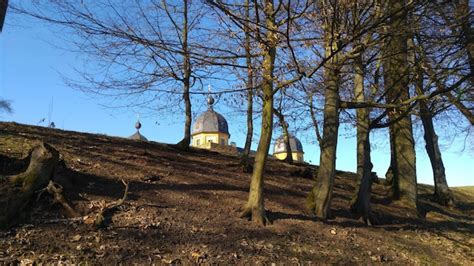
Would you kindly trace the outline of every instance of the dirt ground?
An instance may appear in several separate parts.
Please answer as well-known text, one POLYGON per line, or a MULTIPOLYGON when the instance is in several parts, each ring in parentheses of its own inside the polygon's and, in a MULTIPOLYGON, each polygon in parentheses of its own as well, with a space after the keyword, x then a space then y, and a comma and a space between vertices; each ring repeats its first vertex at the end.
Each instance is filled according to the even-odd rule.
POLYGON ((177 264, 204 263, 235 264, 250 263, 281 264, 297 263, 338 264, 451 264, 474 265, 474 196, 467 190, 456 190, 457 207, 450 210, 429 201, 430 186, 420 186, 420 203, 428 212, 425 219, 418 218, 402 205, 388 201, 386 188, 381 184, 373 184, 373 209, 377 224, 367 228, 362 221, 353 218, 348 209, 350 198, 355 189, 355 177, 353 173, 337 172, 332 209, 334 218, 328 221, 320 221, 308 214, 305 207, 305 199, 314 182, 307 170, 318 171, 314 166, 294 166, 270 159, 265 180, 265 205, 273 224, 264 228, 237 217, 247 197, 250 175, 240 170, 238 157, 200 150, 182 151, 170 145, 151 142, 132 141, 127 139, 0 122, 0 175, 16 174, 27 165, 26 155, 36 140, 45 141, 57 149, 67 165, 53 179, 64 187, 66 197, 82 215, 92 212, 104 201, 111 202, 121 197, 124 189, 121 179, 128 181, 130 189, 125 203, 111 214, 107 227, 98 229, 81 219, 66 219, 64 209, 45 193, 31 205, 29 214, 23 217, 23 223, 6 231, 0 231, 0 263, 31 263, 152 264, 172 263, 177 264))

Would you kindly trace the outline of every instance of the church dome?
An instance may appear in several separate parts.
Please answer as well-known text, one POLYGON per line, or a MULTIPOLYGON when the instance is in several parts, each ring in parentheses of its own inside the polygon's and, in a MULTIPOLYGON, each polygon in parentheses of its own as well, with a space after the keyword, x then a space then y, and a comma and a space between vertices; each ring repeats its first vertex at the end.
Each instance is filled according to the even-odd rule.
MULTIPOLYGON (((299 139, 291 135, 290 136, 290 144, 291 152, 299 152, 304 153, 302 144, 301 143, 299 139)), ((282 153, 286 153, 287 152, 285 143, 284 138, 284 136, 280 136, 276 141, 274 147, 274 154, 282 153)))
POLYGON ((192 128, 192 135, 203 133, 224 133, 230 136, 228 129, 228 124, 225 118, 220 114, 216 112, 210 107, 208 110, 197 117, 194 124, 192 128))

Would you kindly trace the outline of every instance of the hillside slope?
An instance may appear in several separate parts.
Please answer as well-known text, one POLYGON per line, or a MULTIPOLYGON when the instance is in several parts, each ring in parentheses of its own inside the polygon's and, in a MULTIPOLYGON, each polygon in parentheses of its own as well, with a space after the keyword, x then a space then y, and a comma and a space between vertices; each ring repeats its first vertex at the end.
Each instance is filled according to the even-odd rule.
POLYGON ((361 221, 353 219, 348 209, 350 198, 355 188, 354 173, 337 172, 332 209, 335 218, 326 222, 315 219, 305 212, 305 198, 314 183, 311 178, 301 176, 308 166, 293 166, 274 160, 269 161, 265 184, 266 207, 274 225, 260 227, 238 217, 240 208, 246 201, 250 175, 240 172, 237 157, 199 150, 185 152, 170 145, 148 142, 133 141, 126 139, 0 122, 0 175, 13 174, 21 170, 25 164, 24 158, 36 139, 42 140, 56 147, 67 165, 54 179, 64 187, 66 197, 78 211, 84 214, 99 206, 101 201, 112 202, 123 195, 122 179, 130 182, 130 190, 126 201, 112 216, 112 220, 107 228, 97 229, 78 220, 64 220, 63 209, 46 194, 33 204, 30 218, 25 216, 25 223, 8 231, 0 231, 0 263, 16 262, 117 263, 181 263, 197 262, 226 264, 247 262, 278 263, 379 263, 402 264, 426 263, 474 265, 474 197, 468 193, 456 193, 457 209, 448 209, 429 202, 427 198, 432 188, 428 186, 420 186, 422 203, 429 211, 426 220, 415 218, 405 207, 387 201, 384 185, 373 184, 373 209, 379 224, 371 228, 365 227, 361 221))

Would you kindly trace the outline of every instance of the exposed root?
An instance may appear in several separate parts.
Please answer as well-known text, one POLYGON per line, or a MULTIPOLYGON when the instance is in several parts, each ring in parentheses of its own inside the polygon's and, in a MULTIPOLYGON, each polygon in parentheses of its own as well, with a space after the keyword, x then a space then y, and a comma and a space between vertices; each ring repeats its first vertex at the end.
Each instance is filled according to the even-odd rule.
POLYGON ((272 223, 272 222, 266 215, 266 214, 265 210, 258 208, 256 208, 246 207, 242 213, 240 214, 240 218, 246 218, 250 221, 252 221, 258 224, 264 226, 273 224, 272 223))
POLYGON ((55 201, 61 204, 68 214, 68 217, 72 218, 73 217, 77 217, 81 215, 73 209, 63 195, 63 190, 64 190, 62 186, 50 180, 47 187, 45 188, 47 192, 53 195, 55 201))
POLYGON ((182 150, 190 150, 190 140, 185 138, 182 139, 182 140, 175 144, 176 147, 182 150))
POLYGON ((107 214, 113 211, 125 202, 128 193, 129 187, 129 183, 124 181, 122 178, 122 182, 125 186, 124 193, 121 199, 118 200, 107 204, 104 202, 98 212, 94 216, 93 220, 93 224, 98 227, 105 227, 107 222, 106 221, 107 214))
POLYGON ((432 198, 434 198, 431 200, 441 205, 448 207, 454 207, 455 205, 453 194, 448 190, 447 192, 442 192, 434 193, 432 198))

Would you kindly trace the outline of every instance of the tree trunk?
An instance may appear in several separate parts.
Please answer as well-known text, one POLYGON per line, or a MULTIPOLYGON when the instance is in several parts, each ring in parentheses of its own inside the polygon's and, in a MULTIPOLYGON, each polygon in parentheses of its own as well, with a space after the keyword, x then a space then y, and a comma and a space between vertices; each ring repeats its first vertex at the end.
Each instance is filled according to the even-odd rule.
POLYGON ((183 21, 182 36, 183 42, 182 46, 183 52, 183 68, 184 72, 183 81, 183 99, 185 103, 185 119, 184 136, 182 140, 177 145, 184 149, 188 149, 191 142, 191 135, 192 113, 192 109, 190 95, 190 89, 191 67, 189 50, 188 45, 188 0, 183 1, 184 6, 183 15, 183 21))
POLYGON ((436 201, 441 204, 445 206, 452 206, 454 203, 454 199, 452 194, 448 186, 446 178, 444 165, 438 143, 438 138, 435 131, 433 123, 433 118, 427 106, 426 102, 423 100, 419 102, 420 110, 420 115, 422 122, 424 130, 424 139, 426 143, 425 147, 431 162, 433 173, 435 188, 434 196, 436 201))
POLYGON ((314 109, 313 102, 313 94, 312 92, 308 95, 310 114, 311 118, 315 132, 316 137, 318 142, 319 147, 320 146, 322 141, 322 137, 321 137, 318 123, 314 109))
POLYGON ((17 175, 9 177, 3 180, 0 180, 0 228, 7 228, 17 223, 18 217, 32 199, 35 192, 47 186, 54 173, 55 168, 59 160, 59 153, 50 146, 44 143, 41 143, 34 147, 30 155, 30 160, 29 165, 26 171, 17 175))
MULTIPOLYGON (((253 133, 253 86, 254 88, 253 79, 253 69, 251 57, 250 34, 247 28, 245 30, 245 47, 246 53, 247 75, 247 129, 245 145, 243 151, 241 160, 241 164, 244 168, 245 172, 249 172, 250 168, 249 161, 249 157, 251 148, 253 133)), ((250 17, 250 12, 249 1, 247 0, 245 2, 246 13, 246 17, 249 21, 250 17)), ((249 27, 249 23, 248 22, 246 27, 249 27)))
MULTIPOLYGON (((321 151, 320 156, 320 164, 316 182, 309 194, 307 200, 309 209, 319 218, 325 219, 329 218, 329 213, 331 201, 335 174, 336 160, 336 152, 338 135, 339 121, 339 107, 340 101, 339 94, 340 76, 339 55, 335 54, 326 64, 324 72, 326 86, 325 91, 324 117, 323 130, 323 137, 320 146, 321 151)), ((325 56, 330 57, 337 49, 337 45, 328 27, 325 31, 325 43, 326 47, 325 56)))
POLYGON ((394 184, 394 175, 395 155, 395 151, 394 142, 395 136, 393 136, 393 131, 391 125, 389 128, 389 132, 390 152, 390 163, 385 175, 386 180, 385 185, 392 187, 394 184))
MULTIPOLYGON (((445 206, 450 206, 454 205, 454 198, 448 186, 446 178, 444 165, 438 143, 438 138, 436 134, 433 122, 433 116, 431 110, 429 110, 426 100, 420 100, 419 105, 420 117, 423 125, 424 133, 425 147, 431 162, 433 173, 435 187, 434 196, 435 201, 445 206)), ((417 92, 419 95, 423 95, 423 71, 419 68, 417 72, 417 92)))
POLYGON ((284 141, 287 155, 284 161, 290 164, 293 164, 293 160, 291 147, 290 142, 290 136, 288 130, 288 126, 285 120, 284 116, 281 112, 274 108, 274 112, 277 117, 278 117, 279 121, 280 124, 282 128, 284 141))
POLYGON ((264 4, 266 8, 264 8, 267 31, 264 51, 263 70, 263 83, 262 81, 263 101, 261 131, 259 143, 256 154, 251 181, 248 201, 244 208, 241 217, 247 217, 259 224, 265 225, 271 222, 265 214, 263 192, 264 172, 272 135, 273 123, 273 75, 276 52, 276 47, 278 40, 276 32, 274 30, 278 28, 275 24, 275 15, 273 9, 273 5, 272 1, 267 0, 264 4))
MULTIPOLYGON (((370 146, 369 135, 370 133, 369 108, 359 108, 356 110, 357 124, 357 163, 358 189, 354 195, 351 204, 351 211, 356 214, 362 216, 364 221, 367 225, 371 225, 370 216, 371 209, 370 207, 370 203, 372 180, 372 165, 370 155, 370 146)), ((355 73, 354 83, 355 87, 355 97, 357 102, 365 102, 366 100, 364 89, 364 72, 362 62, 362 57, 361 55, 356 58, 354 63, 355 73)))
MULTIPOLYGON (((384 64, 384 81, 387 92, 387 102, 396 103, 405 100, 409 98, 408 76, 407 27, 407 19, 406 10, 403 10, 406 1, 390 0, 388 12, 392 14, 401 9, 401 11, 393 17, 388 27, 388 32, 390 36, 384 48, 385 57, 384 64)), ((392 169, 393 173, 392 192, 392 198, 404 201, 413 208, 417 210, 417 191, 416 168, 416 157, 414 145, 411 116, 409 115, 390 126, 391 135, 394 141, 391 146, 393 154, 392 169)), ((392 122, 400 115, 406 111, 407 106, 395 109, 389 111, 389 118, 392 122)))

